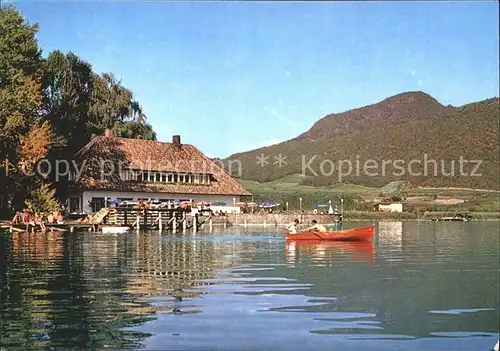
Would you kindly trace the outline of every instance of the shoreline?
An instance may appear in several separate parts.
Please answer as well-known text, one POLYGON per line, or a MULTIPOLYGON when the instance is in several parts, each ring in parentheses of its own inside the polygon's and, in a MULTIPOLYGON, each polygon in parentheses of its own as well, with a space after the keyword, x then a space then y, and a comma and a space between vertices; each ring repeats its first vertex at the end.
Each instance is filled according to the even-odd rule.
MULTIPOLYGON (((314 219, 321 224, 332 224, 337 223, 335 215, 329 214, 316 214, 276 213, 240 214, 230 213, 223 217, 213 217, 213 224, 220 223, 227 221, 232 225, 252 226, 253 225, 267 226, 282 225, 287 225, 297 219, 302 223, 309 223, 314 219)), ((404 222, 408 221, 417 222, 429 222, 436 221, 440 218, 447 215, 439 213, 418 217, 413 213, 402 213, 354 212, 356 213, 345 212, 343 218, 343 223, 350 222, 404 222)), ((468 221, 500 221, 500 216, 496 213, 489 214, 485 213, 470 213, 471 217, 468 221)))

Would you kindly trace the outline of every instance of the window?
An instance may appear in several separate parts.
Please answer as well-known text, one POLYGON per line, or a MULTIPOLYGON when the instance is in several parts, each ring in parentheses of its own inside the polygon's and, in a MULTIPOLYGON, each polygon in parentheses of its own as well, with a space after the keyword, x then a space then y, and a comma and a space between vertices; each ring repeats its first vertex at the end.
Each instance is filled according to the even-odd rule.
POLYGON ((105 207, 105 203, 104 198, 100 197, 93 197, 90 204, 92 209, 92 212, 98 212, 100 209, 105 207))

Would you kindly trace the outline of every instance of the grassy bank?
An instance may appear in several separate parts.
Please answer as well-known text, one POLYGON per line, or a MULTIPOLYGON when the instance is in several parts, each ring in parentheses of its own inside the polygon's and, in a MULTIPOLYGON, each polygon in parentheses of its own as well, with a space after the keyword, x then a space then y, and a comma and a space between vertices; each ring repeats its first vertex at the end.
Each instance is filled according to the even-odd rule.
POLYGON ((415 188, 409 187, 403 182, 392 182, 380 188, 341 183, 328 186, 321 186, 303 185, 304 176, 298 175, 291 175, 281 179, 264 183, 252 181, 239 180, 241 184, 253 194, 253 200, 257 202, 267 200, 278 202, 284 206, 288 202, 288 210, 297 210, 301 207, 299 198, 302 198, 302 208, 306 211, 311 211, 319 204, 327 204, 330 200, 334 204, 340 205, 340 199, 344 199, 344 209, 353 219, 364 215, 366 219, 377 218, 384 218, 395 214, 381 214, 373 211, 373 203, 385 199, 390 199, 394 197, 401 197, 405 213, 397 215, 402 218, 415 219, 427 216, 431 213, 449 215, 467 212, 475 219, 498 219, 500 215, 500 193, 496 191, 473 189, 441 188, 415 188))
MULTIPOLYGON (((412 213, 414 212, 391 213, 360 211, 348 211, 344 213, 344 218, 346 221, 353 220, 430 220, 437 219, 448 216, 453 216, 456 212, 430 212, 422 214, 412 213)), ((471 212, 470 215, 472 220, 500 220, 500 212, 471 212)))

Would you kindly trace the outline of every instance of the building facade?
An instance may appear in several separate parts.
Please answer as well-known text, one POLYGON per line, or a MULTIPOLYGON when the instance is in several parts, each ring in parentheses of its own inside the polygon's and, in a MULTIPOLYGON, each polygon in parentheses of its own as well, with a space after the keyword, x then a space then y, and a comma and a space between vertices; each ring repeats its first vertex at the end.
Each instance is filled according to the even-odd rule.
POLYGON ((177 201, 191 200, 197 202, 223 202, 230 206, 251 194, 244 188, 218 164, 206 156, 193 145, 182 144, 179 136, 173 136, 172 143, 114 137, 106 130, 106 135, 96 137, 77 153, 75 160, 75 167, 70 177, 72 195, 68 200, 69 212, 94 212, 105 206, 107 200, 134 201, 142 200, 177 201))
POLYGON ((403 212, 403 205, 402 203, 382 202, 375 205, 374 204, 374 209, 375 211, 384 212, 403 212))

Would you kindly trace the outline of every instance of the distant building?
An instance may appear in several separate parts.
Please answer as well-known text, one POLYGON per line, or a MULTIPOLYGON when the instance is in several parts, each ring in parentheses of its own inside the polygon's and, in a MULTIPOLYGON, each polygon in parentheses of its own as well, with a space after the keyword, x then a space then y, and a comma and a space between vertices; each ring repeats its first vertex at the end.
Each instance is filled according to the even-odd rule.
POLYGON ((70 212, 94 212, 105 206, 106 199, 117 199, 121 201, 155 200, 164 201, 186 201, 223 202, 230 206, 235 202, 241 201, 240 197, 252 195, 217 164, 192 145, 181 144, 180 136, 173 136, 172 143, 114 137, 106 130, 106 135, 96 137, 77 153, 75 170, 71 175, 71 196, 68 202, 70 212))
POLYGON ((385 212, 403 212, 403 204, 401 203, 385 202, 381 202, 374 205, 374 211, 385 212))

